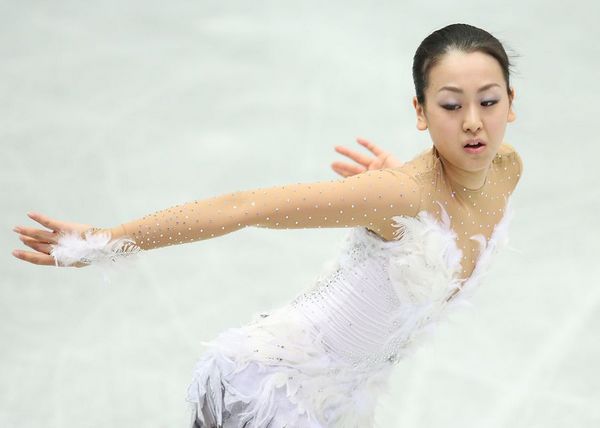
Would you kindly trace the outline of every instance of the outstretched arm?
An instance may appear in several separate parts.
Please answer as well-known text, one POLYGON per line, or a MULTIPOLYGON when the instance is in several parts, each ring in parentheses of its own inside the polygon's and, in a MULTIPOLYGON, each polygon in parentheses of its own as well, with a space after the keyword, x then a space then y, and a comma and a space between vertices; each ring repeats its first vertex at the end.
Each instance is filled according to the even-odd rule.
MULTIPOLYGON (((371 170, 343 179, 310 183, 301 183, 235 192, 200 200, 193 201, 158 211, 112 228, 88 230, 88 225, 69 224, 41 217, 45 226, 55 231, 51 232, 30 229, 19 232, 30 240, 38 237, 45 241, 36 244, 48 251, 42 255, 31 253, 22 259, 33 263, 83 266, 99 260, 115 261, 117 256, 125 256, 129 253, 213 238, 250 226, 279 229, 365 226, 379 234, 389 231, 395 215, 406 215, 413 216, 418 212, 420 197, 417 184, 412 177, 398 169, 371 170), (74 232, 66 237, 63 232, 74 232)), ((29 241, 28 245, 34 248, 34 242, 29 241)))
POLYGON ((416 215, 420 196, 416 182, 400 170, 389 170, 370 171, 343 179, 310 183, 301 183, 242 191, 190 202, 159 211, 110 229, 112 236, 116 238, 127 236, 132 238, 140 248, 144 250, 214 238, 250 226, 277 229, 308 228, 327 228, 365 226, 377 233, 393 222, 390 218, 396 215, 416 215))

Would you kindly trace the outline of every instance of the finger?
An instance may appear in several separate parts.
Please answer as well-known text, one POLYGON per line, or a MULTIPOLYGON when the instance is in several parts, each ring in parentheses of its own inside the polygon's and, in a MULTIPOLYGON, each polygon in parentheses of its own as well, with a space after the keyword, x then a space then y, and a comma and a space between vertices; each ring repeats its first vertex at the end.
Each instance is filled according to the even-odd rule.
POLYGON ((334 171, 343 177, 348 177, 349 175, 349 174, 345 169, 337 167, 332 164, 331 167, 334 171))
POLYGON ((332 164, 331 166, 332 170, 343 177, 348 177, 348 174, 343 170, 337 167, 336 167, 332 164))
POLYGON ((19 234, 19 239, 26 237, 44 243, 51 244, 55 244, 59 236, 59 232, 52 232, 44 231, 37 229, 30 228, 24 227, 16 227, 12 230, 19 234), (41 239, 42 235, 40 234, 38 238, 31 236, 33 234, 40 233, 38 232, 48 233, 47 239, 41 239))
POLYGON ((332 169, 342 176, 346 177, 356 175, 366 171, 366 168, 361 167, 357 165, 349 164, 341 162, 333 162, 331 165, 332 169))
POLYGON ((37 240, 27 237, 23 235, 18 236, 22 242, 27 246, 35 250, 45 254, 49 255, 52 249, 52 247, 50 244, 41 242, 37 240))
POLYGON ((30 217, 30 218, 46 227, 47 228, 54 231, 64 229, 65 227, 64 223, 60 221, 51 218, 45 215, 35 212, 30 212, 26 214, 30 217))
POLYGON ((337 152, 348 157, 358 163, 366 167, 372 162, 372 158, 354 151, 342 146, 336 146, 335 149, 337 152))
POLYGON ((29 237, 37 240, 41 242, 48 243, 56 244, 59 236, 58 232, 52 232, 26 227, 21 226, 14 229, 16 232, 29 237))
POLYGON ((49 255, 43 254, 36 252, 37 253, 32 252, 19 250, 16 250, 12 253, 15 257, 33 264, 42 265, 55 265, 55 261, 53 257, 49 255))
POLYGON ((342 154, 350 158, 356 162, 366 167, 371 163, 373 159, 368 156, 347 148, 343 146, 336 146, 335 149, 338 153, 342 154))
POLYGON ((390 155, 389 154, 385 154, 382 156, 377 157, 375 161, 370 165, 369 169, 383 169, 387 159, 390 155))
POLYGON ((358 139, 357 137, 357 142, 365 147, 377 156, 382 155, 380 154, 386 153, 383 150, 368 140, 359 137, 358 139))

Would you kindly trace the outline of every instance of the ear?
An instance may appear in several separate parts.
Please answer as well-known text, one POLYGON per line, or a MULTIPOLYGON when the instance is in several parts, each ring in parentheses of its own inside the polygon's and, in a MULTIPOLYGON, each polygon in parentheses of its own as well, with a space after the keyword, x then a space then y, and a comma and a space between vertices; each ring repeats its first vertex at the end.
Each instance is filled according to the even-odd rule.
POLYGON ((515 92, 514 88, 511 88, 511 93, 509 97, 509 110, 507 120, 507 122, 512 122, 516 119, 516 115, 513 110, 512 106, 515 96, 515 92))
POLYGON ((423 106, 420 105, 416 96, 415 97, 414 95, 412 104, 415 109, 417 116, 417 129, 423 131, 427 129, 427 119, 424 110, 423 106))

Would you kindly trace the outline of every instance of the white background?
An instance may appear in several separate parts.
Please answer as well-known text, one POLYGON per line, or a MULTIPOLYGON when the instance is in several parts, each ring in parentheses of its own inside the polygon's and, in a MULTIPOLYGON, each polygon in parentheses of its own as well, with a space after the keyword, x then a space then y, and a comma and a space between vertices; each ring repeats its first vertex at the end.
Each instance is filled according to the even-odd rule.
POLYGON ((362 135, 407 160, 432 144, 427 132, 418 132, 413 107, 412 57, 421 40, 436 29, 459 21, 486 29, 502 41, 515 64, 516 121, 508 125, 505 140, 521 153, 525 172, 513 198, 516 215, 511 227, 510 246, 519 250, 500 252, 472 307, 441 327, 435 339, 395 369, 390 396, 382 399, 376 415, 378 427, 600 427, 600 286, 598 209, 600 205, 599 136, 599 8, 596 2, 505 2, 210 1, 0 1, 0 183, 2 195, 0 314, 0 427, 187 427, 189 416, 185 396, 194 363, 204 348, 199 344, 226 328, 244 325, 254 313, 283 304, 314 280, 325 262, 334 257, 345 229, 270 230, 250 228, 215 239, 146 252, 133 269, 113 275, 113 283, 104 285, 98 270, 35 266, 12 257, 11 250, 24 247, 11 229, 16 225, 35 225, 25 214, 31 209, 62 220, 111 227, 173 205, 237 190, 338 178, 328 165, 343 158, 332 150, 335 144, 359 148, 353 139, 362 135))

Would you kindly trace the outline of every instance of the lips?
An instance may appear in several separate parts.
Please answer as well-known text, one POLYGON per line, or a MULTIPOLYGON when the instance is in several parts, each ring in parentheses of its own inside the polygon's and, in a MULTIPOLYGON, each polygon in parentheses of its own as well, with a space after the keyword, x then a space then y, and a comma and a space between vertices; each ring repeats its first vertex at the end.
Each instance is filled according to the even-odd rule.
POLYGON ((484 141, 480 139, 470 139, 472 140, 467 140, 464 145, 464 147, 478 147, 486 145, 485 141, 484 141))

